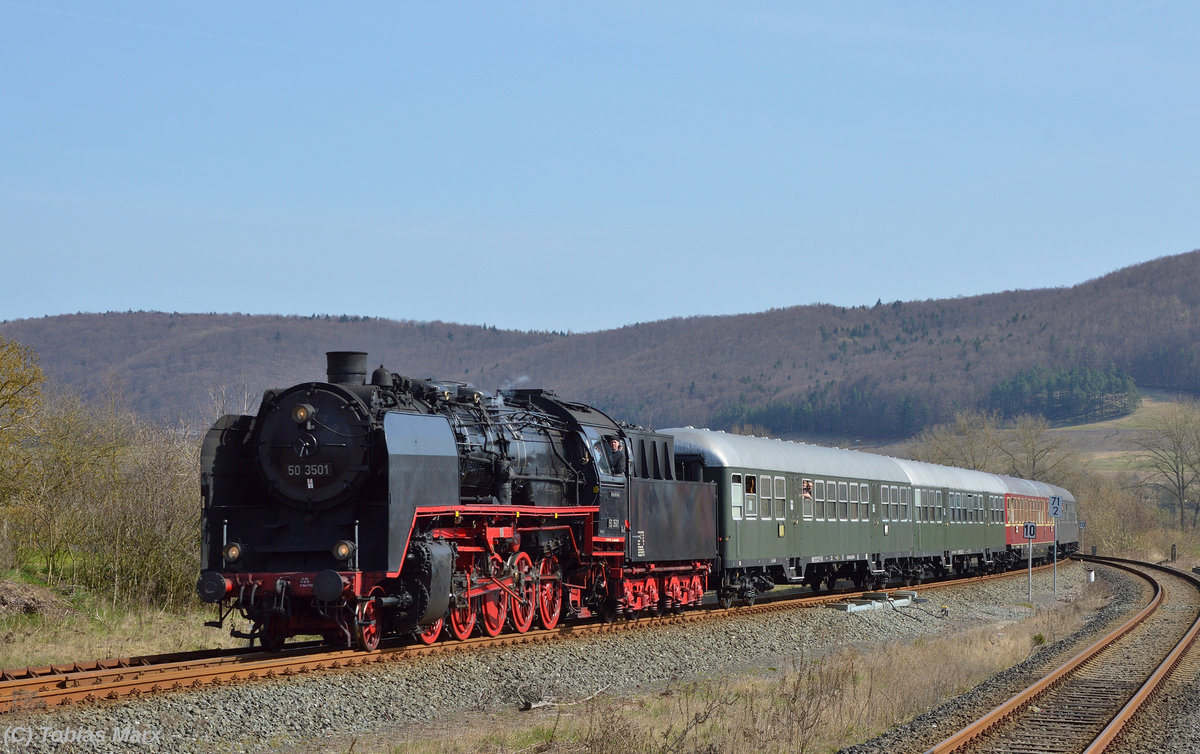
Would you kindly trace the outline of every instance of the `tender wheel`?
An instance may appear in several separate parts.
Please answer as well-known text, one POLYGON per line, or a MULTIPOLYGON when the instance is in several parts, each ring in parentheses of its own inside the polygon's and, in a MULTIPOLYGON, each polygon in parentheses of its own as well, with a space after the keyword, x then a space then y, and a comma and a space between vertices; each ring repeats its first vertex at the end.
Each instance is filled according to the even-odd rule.
POLYGON ((527 632, 531 628, 538 606, 538 590, 532 562, 529 556, 522 551, 513 558, 513 589, 520 599, 510 598, 510 623, 515 631, 519 633, 527 632))
POLYGON ((644 610, 647 616, 652 617, 657 617, 660 613, 660 595, 656 579, 650 578, 645 582, 644 593, 644 610))
POLYGON ((490 637, 498 636, 502 632, 508 613, 508 593, 497 587, 481 595, 479 611, 482 619, 481 625, 485 634, 490 637))
POLYGON ((542 627, 548 630, 556 627, 561 615, 562 601, 561 572, 557 558, 551 555, 540 560, 538 569, 539 577, 537 588, 537 609, 538 619, 542 627))
POLYGON ((422 643, 428 645, 433 644, 438 638, 442 632, 445 624, 444 618, 440 618, 429 626, 419 627, 414 633, 415 637, 422 643))
POLYGON ((470 637, 476 624, 477 616, 473 600, 467 599, 462 607, 452 606, 450 612, 449 628, 452 635, 459 640, 465 640, 470 637))
POLYGON ((379 617, 374 598, 359 602, 356 612, 356 625, 355 638, 357 648, 363 651, 373 651, 378 648, 382 632, 379 623, 379 617))

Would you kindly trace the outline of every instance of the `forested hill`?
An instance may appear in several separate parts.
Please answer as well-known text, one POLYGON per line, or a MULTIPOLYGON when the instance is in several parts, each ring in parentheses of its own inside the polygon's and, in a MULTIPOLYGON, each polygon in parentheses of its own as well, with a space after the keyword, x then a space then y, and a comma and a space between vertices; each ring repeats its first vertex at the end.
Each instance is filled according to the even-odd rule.
POLYGON ((1069 288, 1005 292, 967 298, 913 302, 882 302, 853 309, 816 304, 736 316, 679 318, 584 334, 500 331, 486 326, 365 319, 352 314, 309 317, 139 312, 66 315, 0 323, 0 334, 35 348, 49 377, 69 388, 93 396, 120 383, 134 407, 153 417, 201 425, 266 388, 323 378, 325 350, 366 350, 370 361, 404 374, 470 382, 486 390, 519 385, 548 387, 567 397, 597 404, 617 417, 659 427, 684 424, 719 427, 750 422, 780 434, 830 432, 875 437, 907 436, 932 422, 946 421, 956 409, 980 407, 1010 413, 1037 411, 1059 420, 1095 418, 1127 410, 1136 397, 1132 385, 1189 392, 1200 390, 1200 251, 1143 263, 1069 288))

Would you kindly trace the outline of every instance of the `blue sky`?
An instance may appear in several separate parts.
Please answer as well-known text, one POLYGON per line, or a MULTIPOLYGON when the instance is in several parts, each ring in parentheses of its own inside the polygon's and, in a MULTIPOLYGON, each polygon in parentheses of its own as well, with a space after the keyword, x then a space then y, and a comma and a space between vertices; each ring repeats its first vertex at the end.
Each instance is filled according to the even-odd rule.
POLYGON ((848 306, 1075 284, 1142 261, 1200 248, 1200 4, 1182 2, 826 3, 193 3, 0 0, 0 276, 0 320, 74 312, 139 310, 358 315, 581 332, 677 316, 736 313, 821 302, 848 306))

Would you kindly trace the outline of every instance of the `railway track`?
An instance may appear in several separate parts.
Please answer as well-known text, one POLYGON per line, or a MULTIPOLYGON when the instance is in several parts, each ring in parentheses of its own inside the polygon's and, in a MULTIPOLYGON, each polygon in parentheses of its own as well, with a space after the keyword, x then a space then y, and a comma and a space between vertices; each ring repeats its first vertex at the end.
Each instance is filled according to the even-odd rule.
POLYGON ((1117 567, 1145 578, 1153 587, 1153 599, 1126 623, 1042 679, 950 737, 928 750, 927 754, 1001 752, 1005 754, 1075 752, 1097 753, 1105 751, 1186 653, 1200 630, 1200 579, 1163 567, 1106 558, 1084 559, 1117 567))
MULTIPOLYGON (((212 650, 132 658, 111 659, 0 671, 0 713, 120 699, 158 692, 285 677, 325 669, 348 668, 382 662, 396 662, 431 654, 472 651, 487 647, 559 640, 571 637, 636 630, 650 626, 663 626, 823 605, 863 594, 862 590, 844 590, 815 596, 808 592, 762 596, 755 605, 723 609, 712 601, 703 608, 674 615, 608 622, 572 623, 552 629, 503 634, 495 638, 478 637, 463 641, 446 640, 430 645, 397 641, 385 642, 380 649, 369 653, 353 650, 330 650, 317 642, 289 643, 282 653, 268 653, 256 649, 212 650)), ((904 588, 919 590, 963 584, 977 584, 990 579, 1023 577, 1025 572, 1007 573, 934 582, 904 588)))

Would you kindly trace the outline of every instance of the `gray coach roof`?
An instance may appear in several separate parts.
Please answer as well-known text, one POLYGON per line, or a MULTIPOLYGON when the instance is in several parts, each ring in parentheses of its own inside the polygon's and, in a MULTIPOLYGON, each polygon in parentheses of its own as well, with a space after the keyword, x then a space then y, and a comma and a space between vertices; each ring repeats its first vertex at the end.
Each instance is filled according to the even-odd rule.
POLYGON ((706 466, 763 469, 812 474, 816 471, 832 476, 873 479, 899 483, 907 482, 908 478, 896 459, 868 453, 772 439, 732 434, 718 431, 689 428, 662 429, 658 431, 675 436, 675 454, 699 454, 706 466))
POLYGON ((1006 492, 1006 488, 996 476, 988 473, 904 459, 897 459, 897 463, 906 471, 913 486, 925 488, 944 488, 976 491, 1001 495, 1006 492))
POLYGON ((1006 493, 1045 497, 1056 494, 1069 501, 1075 498, 1064 489, 1052 485, 1005 476, 856 451, 688 427, 664 429, 659 432, 675 436, 675 454, 698 454, 706 466, 777 470, 801 474, 817 474, 909 484, 916 487, 968 490, 1002 495, 1006 493))

